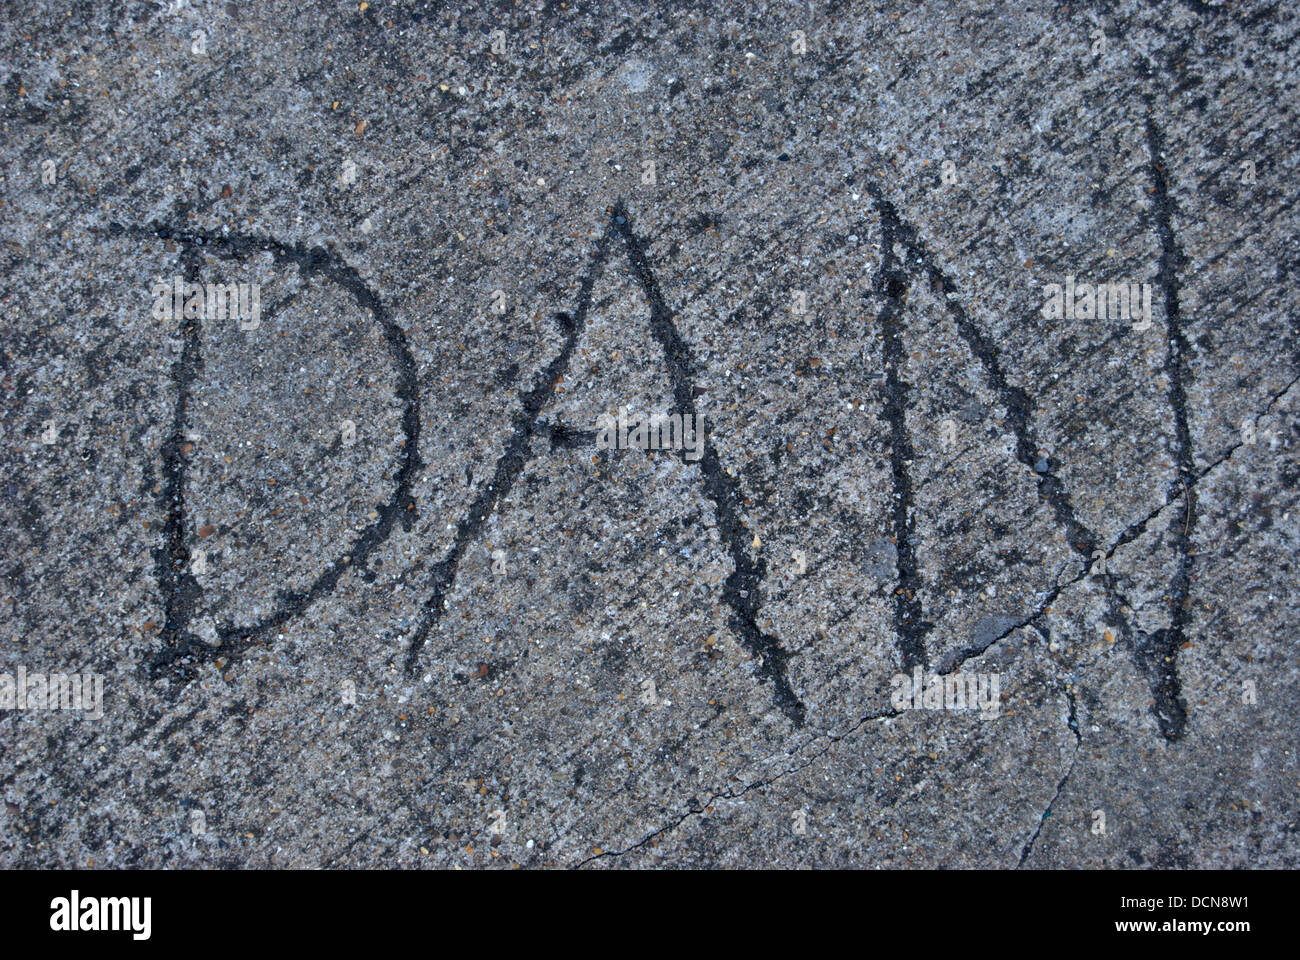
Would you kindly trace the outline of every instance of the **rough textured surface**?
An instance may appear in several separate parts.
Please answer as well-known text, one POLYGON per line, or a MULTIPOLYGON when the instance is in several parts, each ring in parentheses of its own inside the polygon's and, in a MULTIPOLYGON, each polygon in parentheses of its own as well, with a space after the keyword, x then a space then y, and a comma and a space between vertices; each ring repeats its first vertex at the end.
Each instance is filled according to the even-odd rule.
POLYGON ((3 213, 0 672, 96 672, 104 677, 104 718, 18 709, 0 712, 0 864, 52 866, 1295 866, 1297 862, 1297 461, 1296 16, 1286 3, 758 4, 741 11, 688 4, 518 2, 493 11, 382 3, 190 3, 8 5, 0 30, 0 209, 3 213), (704 456, 596 449, 595 417, 615 408, 704 415, 704 456), (1153 323, 1044 317, 1044 287, 1065 280, 1150 283, 1153 323), (152 317, 154 282, 260 283, 261 323, 152 317), (896 709, 890 678, 913 671, 999 675, 998 713, 896 709))

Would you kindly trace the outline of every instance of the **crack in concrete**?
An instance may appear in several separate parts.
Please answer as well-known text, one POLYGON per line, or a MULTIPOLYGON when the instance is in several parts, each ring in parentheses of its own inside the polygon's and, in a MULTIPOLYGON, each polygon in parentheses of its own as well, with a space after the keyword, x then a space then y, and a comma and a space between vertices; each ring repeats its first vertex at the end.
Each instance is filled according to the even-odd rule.
MULTIPOLYGON (((620 857, 639 849, 665 833, 673 831, 690 817, 703 814, 718 801, 736 799, 753 790, 770 785, 792 774, 804 770, 826 753, 837 743, 850 736, 867 723, 874 720, 889 719, 901 716, 901 712, 892 710, 866 716, 840 735, 826 734, 828 741, 823 749, 810 757, 802 764, 788 768, 770 777, 747 784, 737 791, 725 790, 712 793, 704 803, 688 809, 671 822, 647 834, 640 840, 621 850, 615 851, 605 851, 589 856, 575 865, 574 870, 598 859, 620 857)), ((796 748, 796 754, 818 738, 814 738, 796 748)))
POLYGON ((1016 868, 1022 868, 1030 855, 1045 823, 1049 817, 1067 782, 1074 771, 1082 744, 1082 738, 1077 719, 1077 704, 1067 682, 1062 681, 1065 695, 1068 702, 1067 725, 1074 735, 1075 741, 1075 749, 1065 774, 1058 783, 1052 798, 1041 815, 1033 833, 1022 849, 1016 868))

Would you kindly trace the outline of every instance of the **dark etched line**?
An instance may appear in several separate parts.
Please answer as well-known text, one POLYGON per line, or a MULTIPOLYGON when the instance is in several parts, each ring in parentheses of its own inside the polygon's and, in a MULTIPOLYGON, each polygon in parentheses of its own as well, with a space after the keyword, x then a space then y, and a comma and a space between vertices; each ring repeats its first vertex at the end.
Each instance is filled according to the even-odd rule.
MULTIPOLYGON (((1008 383, 994 344, 972 321, 956 297, 957 287, 934 263, 913 227, 894 213, 896 238, 901 238, 910 256, 923 265, 935 289, 940 293, 959 332, 985 370, 986 378, 1006 410, 1016 439, 1016 458, 1038 473, 1037 447, 1031 416, 1033 402, 1025 389, 1008 383)), ((1190 560, 1190 521, 1195 512, 1189 486, 1188 524, 1179 530, 1180 565, 1171 588, 1171 627, 1134 641, 1134 655, 1153 692, 1155 714, 1163 735, 1171 741, 1180 736, 1187 716, 1175 667, 1175 654, 1185 640, 1186 600, 1190 560)), ((1152 154, 1151 174, 1154 182, 1156 219, 1162 245, 1159 281, 1166 298, 1170 329, 1170 351, 1166 361, 1179 448, 1179 473, 1174 486, 1187 477, 1194 481, 1185 405, 1184 379, 1187 345, 1179 326, 1177 269, 1183 259, 1174 242, 1172 227, 1172 205, 1163 171, 1158 167, 1159 133, 1148 118, 1147 137, 1152 154)), ((1049 461, 1046 471, 1039 474, 1038 497, 1051 506, 1057 524, 1066 531, 1068 544, 1087 562, 1097 548, 1098 537, 1077 519, 1070 498, 1049 461)), ((1122 612, 1113 577, 1108 575, 1101 580, 1108 596, 1109 612, 1127 640, 1133 634, 1122 612)), ((870 180, 864 184, 884 222, 889 205, 879 186, 870 180)), ((1173 488, 1165 499, 1173 500, 1173 488)))
POLYGON ((555 383, 567 368, 589 309, 594 285, 602 270, 610 248, 611 226, 607 228, 597 244, 589 269, 582 281, 574 314, 561 313, 556 318, 565 337, 561 351, 541 373, 532 389, 522 397, 522 410, 515 418, 513 431, 497 464, 492 479, 475 499, 458 525, 452 547, 444 558, 434 566, 430 582, 432 591, 410 642, 405 665, 408 674, 413 673, 429 631, 440 619, 445 608, 446 595, 454 583, 460 564, 471 541, 476 538, 488 515, 493 512, 515 483, 529 457, 530 440, 538 430, 540 413, 553 394, 555 383))
MULTIPOLYGON (((172 376, 177 394, 170 434, 162 449, 163 485, 157 502, 164 519, 163 541, 154 551, 155 573, 164 602, 164 623, 161 635, 165 650, 187 645, 181 639, 192 618, 194 607, 202 595, 202 589, 189 569, 186 529, 187 516, 185 498, 185 428, 193 380, 202 368, 200 319, 187 319, 182 315, 178 320, 182 346, 181 358, 173 365, 172 376)), ((185 248, 182 254, 183 270, 186 282, 197 282, 199 271, 198 258, 185 248)))
POLYGON ((1172 222, 1175 207, 1162 161, 1164 146, 1161 132, 1149 114, 1146 121, 1146 136, 1150 157, 1149 172, 1153 188, 1153 214, 1161 248, 1157 279, 1164 296, 1169 343, 1164 368, 1170 384, 1169 394, 1177 449, 1177 469, 1165 499, 1172 502, 1180 485, 1187 505, 1182 524, 1175 518, 1172 525, 1172 538, 1179 555, 1169 590, 1170 626, 1143 636, 1134 647, 1135 658, 1147 678, 1155 702, 1152 710, 1164 738, 1175 743, 1183 734, 1188 716, 1177 671, 1177 657, 1186 639, 1190 582, 1192 532, 1197 518, 1196 478, 1186 399, 1188 343, 1181 325, 1179 268, 1187 262, 1175 239, 1172 222))
POLYGON ((396 395, 402 402, 403 453, 391 499, 378 508, 379 517, 362 531, 339 559, 331 562, 306 591, 282 591, 277 598, 277 610, 253 626, 224 625, 217 630, 219 645, 209 645, 188 630, 201 589, 186 568, 185 463, 182 444, 192 380, 200 368, 200 330, 197 322, 182 320, 182 331, 186 339, 180 363, 173 369, 179 394, 170 439, 163 450, 165 478, 163 501, 165 516, 165 546, 155 560, 168 614, 162 648, 145 664, 149 675, 183 679, 197 664, 219 658, 229 661, 335 589, 339 580, 350 566, 363 566, 369 557, 390 535, 399 518, 408 529, 414 518, 414 501, 409 490, 420 465, 418 454, 420 422, 416 367, 403 330, 392 320, 378 295, 364 282, 359 273, 332 250, 300 244, 288 245, 269 238, 179 231, 162 224, 131 228, 113 222, 106 233, 180 243, 188 277, 197 282, 199 260, 205 251, 226 259, 243 259, 258 253, 270 253, 277 265, 294 264, 303 277, 318 276, 342 288, 379 323, 396 370, 396 395))
MULTIPOLYGON (((735 565, 724 586, 722 598, 734 611, 729 623, 747 649, 758 659, 757 675, 773 684, 775 703, 797 728, 805 723, 806 708, 793 690, 786 672, 790 654, 782 648, 779 641, 759 628, 757 619, 761 604, 760 589, 766 573, 766 562, 761 556, 752 559, 746 550, 748 539, 736 505, 743 499, 738 482, 723 470, 715 448, 706 433, 703 456, 697 461, 705 479, 705 492, 714 505, 719 531, 735 565)), ((620 203, 614 207, 613 226, 624 242, 632 268, 651 310, 650 327, 663 349, 672 384, 675 413, 696 417, 694 365, 689 348, 677 330, 642 245, 632 229, 627 209, 620 203)))
MULTIPOLYGON (((1040 499, 1051 507, 1055 523, 1066 532, 1068 545, 1088 564, 1099 543, 1099 537, 1078 519, 1064 484, 1056 475, 1051 462, 1040 463, 1031 415, 1035 405, 1027 391, 1008 382, 995 345, 975 324, 958 299, 956 285, 935 263, 915 228, 900 216, 877 183, 868 180, 863 187, 871 196, 882 220, 882 230, 887 229, 893 242, 901 241, 910 258, 921 265, 932 287, 940 296, 964 341, 985 370, 986 379, 1005 409, 1016 440, 1016 457, 1038 476, 1037 492, 1040 499)), ((1108 613, 1126 640, 1131 640, 1133 632, 1124 613, 1114 576, 1108 573, 1101 580, 1107 597, 1108 613)), ((1053 598, 1061 590, 1059 585, 1052 593, 1053 598)), ((966 648, 964 657, 976 648, 966 648)))
POLYGON ((913 490, 907 465, 914 459, 912 440, 906 424, 907 397, 910 386, 900 378, 905 358, 902 330, 902 317, 908 292, 907 275, 899 266, 894 252, 900 221, 892 204, 885 202, 880 205, 882 232, 882 259, 875 294, 885 299, 877 317, 881 330, 882 361, 885 372, 885 403, 879 417, 888 424, 891 468, 893 482, 892 519, 893 538, 896 548, 897 585, 893 596, 896 642, 904 669, 909 671, 917 665, 929 667, 924 638, 934 624, 923 619, 923 606, 919 595, 921 585, 914 543, 913 490))
POLYGON ((578 429, 558 421, 554 423, 540 421, 537 426, 539 431, 548 435, 551 449, 575 449, 594 448, 596 443, 597 435, 596 431, 578 429))
POLYGON ((1034 405, 1027 391, 1008 382, 995 345, 973 321, 957 298, 957 286, 933 261, 925 244, 918 236, 914 227, 899 216, 877 185, 869 181, 863 186, 872 197, 883 221, 887 208, 894 219, 894 236, 902 242, 910 257, 921 264, 933 288, 939 294, 963 339, 984 368, 987 380, 1007 412, 1008 420, 1016 439, 1016 458, 1039 476, 1038 496, 1051 507, 1057 523, 1066 531, 1069 545, 1085 558, 1090 558, 1097 545, 1097 536, 1077 519, 1068 494, 1049 461, 1044 472, 1035 469, 1040 466, 1036 436, 1031 417, 1034 405))
MULTIPOLYGON (((1128 328, 1120 328, 1117 332, 1110 334, 1103 340, 1096 342, 1092 350, 1081 349, 1076 352, 1078 366, 1087 367, 1110 347, 1129 335, 1128 328)), ((961 457, 963 453, 959 453, 943 464, 941 470, 919 482, 918 489, 923 487, 941 478, 961 457)), ((1059 391, 1065 388, 1062 381, 1055 381, 1045 385, 1037 397, 1040 406, 1043 399, 1052 397, 1059 391)), ((1245 311, 1263 297, 1271 295, 1271 291, 1263 289, 1253 295, 1239 301, 1236 308, 1240 311, 1245 311)), ((1232 251, 1231 249, 1209 261, 1203 262, 1206 267, 1232 251)), ((1288 384, 1284 389, 1272 395, 1274 400, 1292 386, 1288 384)), ((1198 476, 1204 476, 1207 471, 1203 468, 1198 476)), ((1026 316, 1023 321, 1028 323, 1032 316, 1026 316)))
POLYGON ((285 296, 270 306, 263 313, 261 320, 264 322, 268 322, 276 318, 281 311, 297 301, 302 292, 301 290, 285 296))

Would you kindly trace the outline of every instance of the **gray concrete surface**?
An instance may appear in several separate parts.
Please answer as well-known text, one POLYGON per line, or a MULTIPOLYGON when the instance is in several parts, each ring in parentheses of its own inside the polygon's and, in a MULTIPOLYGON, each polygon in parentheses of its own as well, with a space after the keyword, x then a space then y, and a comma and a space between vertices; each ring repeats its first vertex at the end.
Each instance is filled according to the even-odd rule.
POLYGON ((1295 7, 1282 3, 563 4, 9 3, 0 25, 0 199, 5 327, 0 354, 0 674, 100 676, 103 710, 0 710, 0 865, 135 867, 1276 867, 1297 865, 1297 307, 1295 7), (597 449, 596 417, 619 409, 704 416, 704 454, 597 449), (153 284, 259 284, 261 321, 154 316, 153 284), (1044 316, 1046 286, 1071 282, 1149 284, 1152 320, 1044 316), (899 709, 895 676, 998 678, 996 708, 899 709))

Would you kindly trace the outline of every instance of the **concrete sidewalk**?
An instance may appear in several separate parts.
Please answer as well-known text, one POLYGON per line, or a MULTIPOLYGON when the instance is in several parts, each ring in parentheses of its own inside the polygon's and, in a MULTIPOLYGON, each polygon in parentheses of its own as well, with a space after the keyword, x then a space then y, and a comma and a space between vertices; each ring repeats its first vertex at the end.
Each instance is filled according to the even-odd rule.
POLYGON ((54 867, 1296 867, 1298 477, 1297 21, 1285 3, 749 5, 518 2, 488 11, 402 3, 188 3, 11 5, 0 31, 0 185, 5 333, 0 339, 0 865, 54 867))

